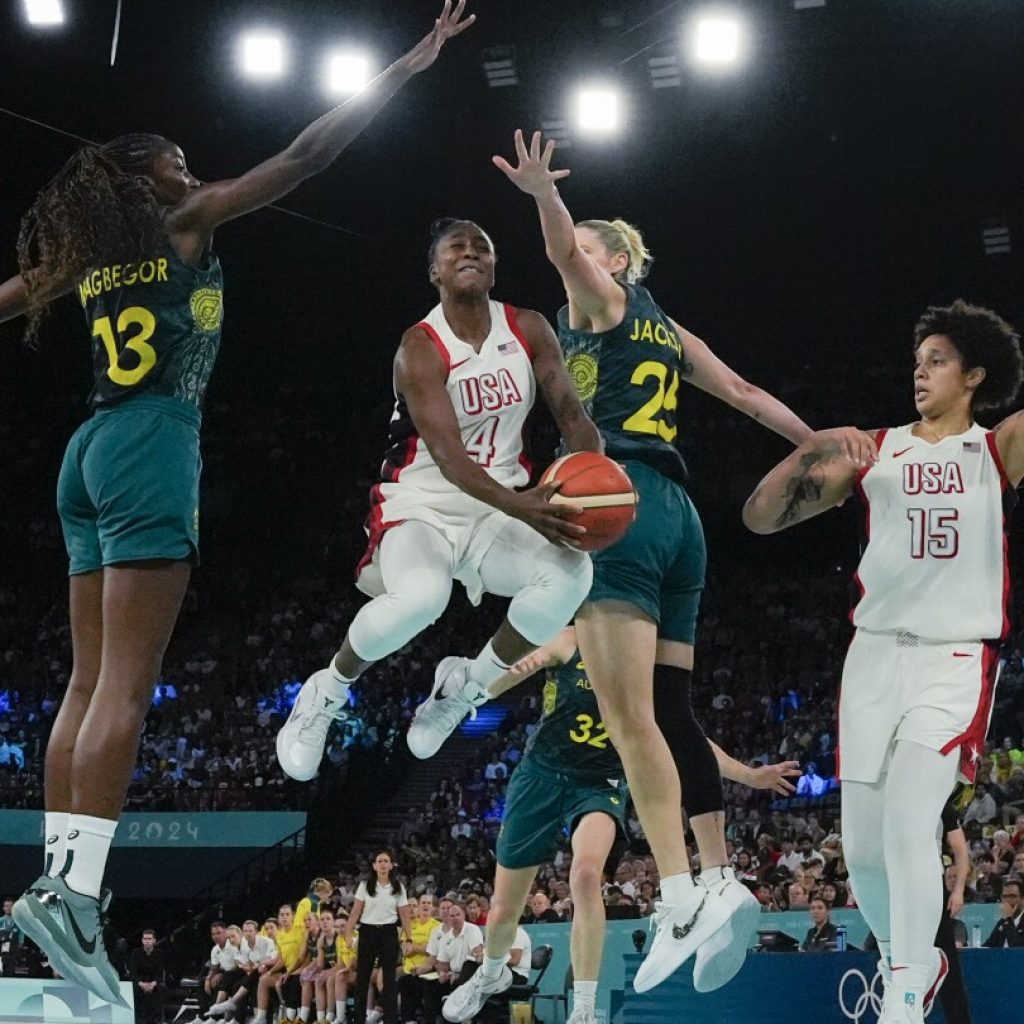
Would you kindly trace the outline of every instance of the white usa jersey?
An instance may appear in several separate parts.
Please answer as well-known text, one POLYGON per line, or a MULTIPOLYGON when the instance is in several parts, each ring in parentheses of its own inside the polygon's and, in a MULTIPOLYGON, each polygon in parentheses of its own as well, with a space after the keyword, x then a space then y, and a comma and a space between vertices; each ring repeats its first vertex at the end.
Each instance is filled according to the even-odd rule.
MULTIPOLYGON (((529 343, 517 325, 514 307, 490 300, 491 329, 478 351, 454 334, 439 303, 419 324, 432 339, 447 367, 446 389, 451 400, 467 454, 495 480, 509 488, 527 484, 531 472, 523 453, 523 432, 528 414, 534 403, 536 388, 529 343)), ((387 498, 399 488, 447 495, 457 488, 443 476, 411 419, 404 398, 395 389, 396 403, 389 430, 389 445, 381 471, 382 496, 387 498)))
POLYGON ((880 431, 879 461, 860 474, 858 488, 865 504, 868 540, 855 578, 862 593, 851 617, 856 627, 878 632, 902 631, 935 641, 996 640, 1008 632, 1007 602, 1009 594, 1006 513, 1016 495, 1003 469, 993 433, 976 424, 967 431, 933 444, 913 434, 911 425, 880 431))

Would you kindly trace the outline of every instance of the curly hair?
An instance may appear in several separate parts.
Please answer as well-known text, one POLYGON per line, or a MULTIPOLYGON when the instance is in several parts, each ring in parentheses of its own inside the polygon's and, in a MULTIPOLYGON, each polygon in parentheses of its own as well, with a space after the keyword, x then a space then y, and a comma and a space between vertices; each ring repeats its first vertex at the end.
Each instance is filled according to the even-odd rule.
POLYGON ((931 335, 947 336, 960 355, 965 371, 981 367, 986 374, 972 397, 972 410, 998 409, 1010 403, 1017 394, 1024 376, 1024 365, 1018 336, 1010 325, 991 310, 958 299, 948 307, 929 307, 914 328, 914 352, 931 335))
POLYGON ((19 268, 28 290, 26 342, 33 345, 46 310, 46 291, 53 283, 69 283, 81 277, 89 268, 102 264, 137 262, 165 243, 166 235, 150 176, 153 159, 173 146, 161 135, 136 133, 121 136, 101 146, 86 146, 77 151, 38 195, 22 219, 17 244, 19 268))

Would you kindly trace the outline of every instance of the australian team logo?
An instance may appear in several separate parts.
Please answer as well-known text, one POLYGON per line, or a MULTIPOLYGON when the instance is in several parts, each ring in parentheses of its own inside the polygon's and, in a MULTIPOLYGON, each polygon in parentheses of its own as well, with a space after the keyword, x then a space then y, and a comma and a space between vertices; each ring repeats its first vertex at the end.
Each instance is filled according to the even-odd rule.
POLYGON ((574 387, 581 400, 585 402, 593 398, 597 391, 598 377, 598 361, 592 356, 582 351, 571 356, 567 361, 567 368, 574 387))
POLYGON ((190 307, 194 322, 197 328, 204 332, 211 333, 219 329, 222 321, 223 311, 223 300, 222 293, 219 289, 209 288, 199 288, 190 295, 190 307))
POLYGON ((543 690, 543 716, 550 716, 555 709, 557 696, 557 685, 552 679, 545 682, 543 690))
POLYGON ((882 1016, 884 988, 880 971, 876 971, 870 983, 864 973, 856 969, 850 969, 843 974, 839 983, 838 995, 839 1007, 845 1018, 860 1024, 872 1024, 882 1016))

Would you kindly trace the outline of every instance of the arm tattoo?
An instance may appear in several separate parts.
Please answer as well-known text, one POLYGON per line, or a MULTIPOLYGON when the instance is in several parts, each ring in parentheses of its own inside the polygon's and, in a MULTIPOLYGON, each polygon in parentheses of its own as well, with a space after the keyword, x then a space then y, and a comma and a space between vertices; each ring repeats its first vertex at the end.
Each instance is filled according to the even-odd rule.
POLYGON ((694 364, 684 358, 681 363, 680 368, 680 374, 683 378, 688 379, 692 377, 695 371, 694 364))
POLYGON ((821 464, 829 458, 822 452, 810 452, 800 457, 800 471, 790 478, 784 489, 783 498, 787 503, 782 513, 776 521, 776 527, 780 529, 801 519, 803 514, 802 505, 820 500, 825 484, 825 475, 821 464))

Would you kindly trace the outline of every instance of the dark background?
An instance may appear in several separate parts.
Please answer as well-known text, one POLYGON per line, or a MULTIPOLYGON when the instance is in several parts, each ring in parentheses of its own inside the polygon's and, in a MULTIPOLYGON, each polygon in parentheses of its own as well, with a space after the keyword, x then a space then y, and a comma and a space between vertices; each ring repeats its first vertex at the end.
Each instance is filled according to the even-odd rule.
MULTIPOLYGON (((207 567, 285 558, 296 572, 322 558, 332 532, 357 536, 367 484, 382 453, 390 399, 390 361, 402 332, 437 301, 425 275, 429 222, 448 213, 475 218, 494 236, 499 256, 497 297, 553 315, 562 300, 557 275, 546 262, 533 205, 488 162, 494 152, 511 153, 511 132, 566 113, 569 89, 580 77, 609 73, 628 90, 627 130, 610 141, 574 144, 555 160, 573 170, 562 191, 575 218, 623 216, 640 226, 657 259, 648 284, 668 313, 705 338, 737 371, 778 392, 815 427, 850 421, 869 428, 911 419, 909 332, 923 307, 962 296, 1023 322, 1021 197, 1024 6, 1017 0, 829 0, 825 9, 795 10, 790 0, 733 3, 749 21, 749 58, 738 72, 700 73, 681 55, 682 87, 652 90, 646 58, 679 49, 682 24, 701 4, 660 0, 477 0, 478 23, 447 46, 433 69, 412 81, 332 168, 281 204, 343 231, 265 210, 222 228, 215 241, 227 278, 225 334, 206 409, 203 554, 207 567), (480 63, 483 49, 514 45, 519 87, 489 89, 480 63), (991 219, 1009 226, 1014 252, 986 257, 980 227, 991 219), (262 500, 285 478, 284 501, 262 500)), ((30 30, 13 1, 0 13, 0 107, 93 140, 136 130, 160 131, 182 145, 192 171, 204 181, 237 174, 276 150, 330 105, 320 89, 320 59, 328 43, 361 40, 386 64, 427 31, 440 2, 284 3, 231 0, 126 0, 116 67, 109 68, 113 0, 65 0, 70 22, 57 30, 30 30), (292 65, 284 80, 266 85, 246 81, 233 66, 238 31, 259 23, 277 26, 290 38, 292 65)), ((66 298, 46 324, 38 352, 23 348, 17 323, 0 327, 0 441, 6 573, 64 586, 59 554, 43 569, 17 531, 56 528, 52 494, 64 440, 86 413, 88 342, 76 304, 66 298)), ((701 506, 711 535, 736 531, 743 492, 787 447, 690 390, 682 404, 684 447, 694 470, 694 492, 716 480, 701 506)), ((0 112, 0 233, 7 251, 0 273, 13 274, 17 222, 36 192, 78 145, 55 132, 0 112)), ((791 559, 842 535, 844 561, 856 553, 843 514, 752 550, 791 559)), ((712 569, 749 556, 749 537, 712 556, 712 569)))

